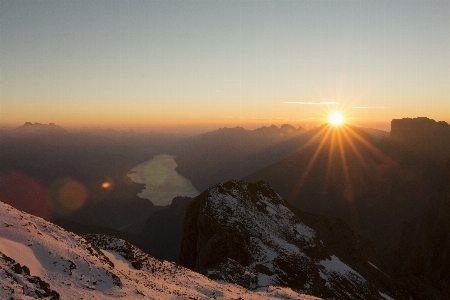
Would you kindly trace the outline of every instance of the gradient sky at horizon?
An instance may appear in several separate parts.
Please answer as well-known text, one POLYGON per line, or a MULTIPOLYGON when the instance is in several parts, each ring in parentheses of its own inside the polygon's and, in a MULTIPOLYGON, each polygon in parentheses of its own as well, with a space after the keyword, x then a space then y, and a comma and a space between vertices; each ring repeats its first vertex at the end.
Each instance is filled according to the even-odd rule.
POLYGON ((240 126, 248 127, 284 123, 307 126, 325 122, 330 111, 342 110, 350 123, 389 130, 389 121, 394 118, 426 116, 440 121, 450 121, 450 1, 166 1, 1 1, 0 5, 0 125, 20 125, 27 121, 46 123, 52 122, 64 126, 83 126, 173 128, 240 126))

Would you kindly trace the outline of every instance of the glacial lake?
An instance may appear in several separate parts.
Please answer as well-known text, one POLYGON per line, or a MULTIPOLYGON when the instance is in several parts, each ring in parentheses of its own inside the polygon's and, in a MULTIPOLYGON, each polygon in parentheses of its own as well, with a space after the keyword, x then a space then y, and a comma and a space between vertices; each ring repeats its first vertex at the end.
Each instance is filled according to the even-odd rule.
POLYGON ((161 154, 148 161, 138 165, 131 170, 132 173, 128 174, 133 182, 145 184, 145 188, 138 195, 139 197, 150 200, 154 205, 161 206, 169 205, 174 197, 179 196, 185 196, 194 197, 200 194, 188 179, 178 174, 175 169, 177 165, 174 160, 175 156, 165 154, 161 154))

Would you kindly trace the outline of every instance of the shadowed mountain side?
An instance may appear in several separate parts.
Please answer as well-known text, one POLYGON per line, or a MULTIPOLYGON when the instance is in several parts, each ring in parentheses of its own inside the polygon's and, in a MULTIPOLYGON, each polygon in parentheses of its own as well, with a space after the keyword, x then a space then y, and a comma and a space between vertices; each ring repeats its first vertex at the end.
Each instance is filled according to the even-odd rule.
POLYGON ((450 299, 450 263, 447 256, 450 252, 450 158, 447 163, 447 173, 445 177, 445 183, 444 187, 432 196, 428 205, 417 217, 405 223, 402 233, 401 238, 391 247, 392 251, 388 258, 393 270, 397 271, 401 274, 407 274, 416 277, 416 285, 421 285, 434 288, 436 297, 440 295, 441 299, 450 299))
MULTIPOLYGON (((385 276, 379 276, 380 270, 374 266, 378 266, 381 270, 387 270, 387 266, 375 250, 370 241, 361 236, 356 234, 345 222, 337 218, 330 218, 315 214, 308 213, 292 206, 293 205, 287 205, 301 222, 315 230, 317 237, 329 251, 336 254, 340 259, 344 263, 353 269, 358 271, 366 280, 377 283, 379 287, 387 288, 392 285, 392 278, 385 276), (373 268, 367 268, 368 262, 373 268)), ((431 293, 430 285, 424 284, 416 278, 408 276, 401 272, 394 272, 399 269, 392 268, 390 272, 395 274, 397 279, 396 284, 398 289, 408 289, 413 296, 417 299, 428 299, 427 295, 431 293)), ((402 256, 396 256, 397 263, 403 262, 397 258, 402 256)))
MULTIPOLYGON (((141 236, 139 235, 126 232, 109 228, 92 225, 88 225, 76 223, 65 219, 53 220, 52 223, 61 227, 65 230, 72 232, 78 235, 82 235, 95 234, 105 235, 121 239, 133 244, 142 249, 141 244, 143 240, 141 236)), ((147 251, 148 254, 152 251, 147 251)))
POLYGON ((350 228, 341 221, 315 216, 297 211, 299 218, 286 206, 286 202, 265 182, 249 183, 242 181, 229 181, 212 187, 193 199, 186 213, 183 239, 180 257, 180 263, 213 279, 238 284, 250 289, 257 289, 273 283, 328 299, 360 298, 367 299, 379 299, 384 294, 398 299, 409 298, 401 290, 408 290, 385 272, 382 263, 371 247, 368 241, 356 236, 350 228))
POLYGON ((389 244, 391 238, 401 231, 403 221, 415 216, 425 204, 425 200, 433 183, 433 178, 427 178, 417 170, 406 169, 383 153, 373 141, 370 135, 360 130, 348 127, 338 128, 329 128, 325 125, 319 144, 306 147, 286 159, 265 168, 245 178, 250 181, 264 180, 270 183, 291 204, 305 211, 343 219, 355 230, 371 240, 379 251, 383 249, 389 244))
MULTIPOLYGON (((321 128, 306 130, 300 128, 296 129, 290 125, 284 125, 280 128, 273 126, 259 128, 252 131, 240 127, 232 128, 225 128, 203 134, 180 142, 179 150, 173 152, 178 155, 175 159, 178 165, 177 171, 191 181, 198 191, 202 191, 217 183, 247 176, 269 165, 288 157, 306 145, 316 144, 321 140, 316 138, 322 136, 321 128)), ((364 128, 358 128, 369 133, 378 141, 389 133, 384 131, 364 128)))
POLYGON ((286 157, 301 147, 310 137, 312 133, 300 128, 296 129, 290 125, 284 125, 279 128, 273 125, 269 127, 264 127, 253 130, 246 130, 242 127, 230 128, 224 128, 203 134, 185 141, 175 160, 178 164, 177 172, 189 179, 198 190, 202 191, 219 182, 231 179, 240 178, 270 164, 286 157))
POLYGON ((117 133, 110 133, 115 139, 87 132, 67 132, 56 125, 39 125, 27 124, 0 136, 0 199, 22 210, 50 220, 65 218, 75 222, 119 229, 123 228, 134 233, 140 233, 149 215, 154 209, 154 205, 148 201, 137 196, 144 186, 131 181, 127 174, 131 168, 161 152, 163 142, 170 137, 135 134, 129 133, 122 137, 117 133), (66 207, 61 197, 61 190, 68 182, 77 188, 66 193, 66 207), (71 206, 76 195, 81 195, 75 207, 71 206), (102 187, 103 182, 108 182, 109 187, 102 187))
POLYGON ((140 248, 158 259, 178 262, 183 234, 183 222, 188 205, 192 202, 192 198, 186 197, 175 197, 172 202, 167 208, 157 211, 150 215, 145 224, 141 237, 140 248))
POLYGON ((390 134, 391 133, 383 130, 382 130, 370 128, 358 127, 354 127, 354 128, 365 132, 371 135, 374 141, 378 142, 379 141, 383 138, 388 137, 390 134))

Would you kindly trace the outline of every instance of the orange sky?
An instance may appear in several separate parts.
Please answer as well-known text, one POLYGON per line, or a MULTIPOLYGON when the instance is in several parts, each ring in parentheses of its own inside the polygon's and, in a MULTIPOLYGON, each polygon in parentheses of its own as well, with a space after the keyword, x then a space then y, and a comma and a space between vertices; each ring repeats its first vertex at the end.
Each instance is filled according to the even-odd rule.
POLYGON ((344 112, 347 123, 388 130, 391 118, 424 116, 440 121, 450 121, 450 1, 379 1, 375 2, 347 1, 243 1, 233 2, 163 1, 106 3, 101 1, 81 2, 44 1, 1 1, 0 8, 2 12, 0 42, 0 126, 18 126, 26 122, 54 123, 66 127, 98 126, 103 127, 166 130, 197 130, 239 126, 251 128, 289 123, 295 126, 309 127, 326 122, 328 113, 335 110, 344 112))

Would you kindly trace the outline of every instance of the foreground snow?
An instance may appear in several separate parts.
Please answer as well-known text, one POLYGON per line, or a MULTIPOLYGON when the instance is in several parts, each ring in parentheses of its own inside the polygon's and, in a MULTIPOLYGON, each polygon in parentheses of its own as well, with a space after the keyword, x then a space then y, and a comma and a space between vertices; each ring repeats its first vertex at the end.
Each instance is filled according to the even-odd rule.
POLYGON ((169 262, 156 260, 133 246, 121 240, 104 236, 89 236, 85 239, 44 220, 19 211, 8 205, 0 202, 0 299, 32 299, 36 298, 63 299, 108 299, 115 298, 138 299, 283 299, 319 299, 315 297, 298 294, 290 289, 270 286, 253 292, 232 284, 215 282, 199 274, 169 262))

